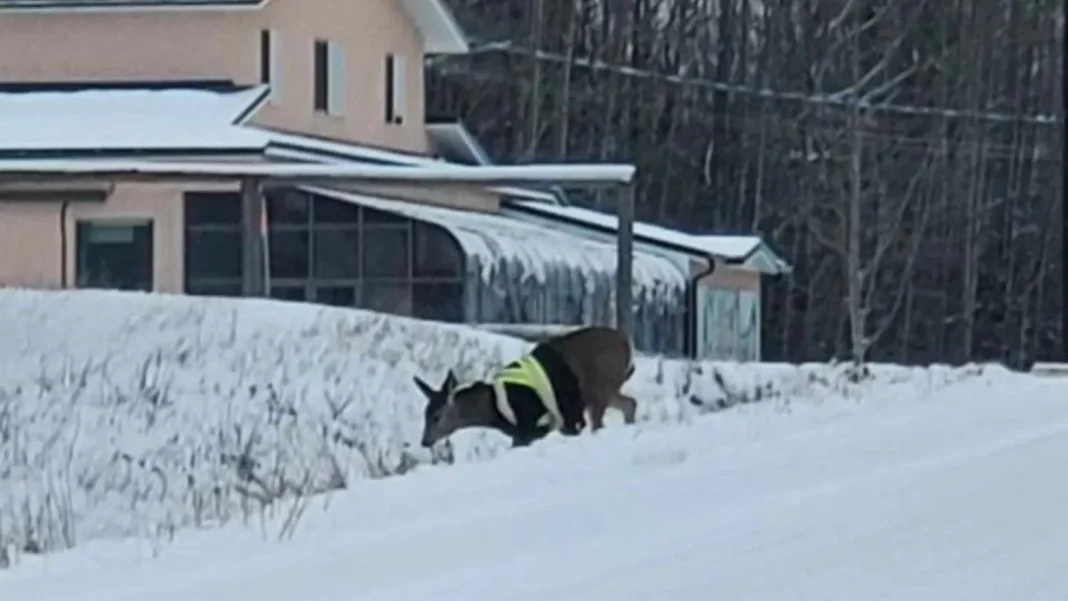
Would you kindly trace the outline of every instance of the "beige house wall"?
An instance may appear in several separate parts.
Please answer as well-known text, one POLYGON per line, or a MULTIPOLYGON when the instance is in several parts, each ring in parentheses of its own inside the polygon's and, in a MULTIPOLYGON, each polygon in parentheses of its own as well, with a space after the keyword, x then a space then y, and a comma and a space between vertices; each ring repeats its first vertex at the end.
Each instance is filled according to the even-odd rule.
MULTIPOLYGON (((103 203, 73 202, 68 205, 66 220, 66 281, 69 288, 76 286, 76 224, 83 220, 112 223, 150 220, 153 224, 153 261, 154 291, 179 294, 184 291, 184 234, 183 194, 185 190, 237 190, 237 185, 203 184, 191 185, 143 183, 118 184, 103 203)), ((63 240, 61 233, 62 202, 9 200, 0 202, 0 285, 37 288, 58 288, 62 286, 62 256, 63 240)))
POLYGON ((274 0, 260 11, 184 10, 6 14, 0 17, 0 71, 5 82, 210 80, 228 79, 240 84, 259 83, 260 30, 276 30, 280 78, 274 98, 259 113, 254 122, 288 130, 411 152, 428 152, 429 146, 425 131, 422 37, 396 0, 274 0), (316 37, 340 43, 345 52, 345 111, 340 117, 313 112, 313 45, 316 37), (404 125, 385 124, 385 54, 403 55, 407 66, 404 125))
POLYGON ((697 280, 699 285, 712 287, 737 289, 751 291, 759 291, 761 286, 761 276, 759 272, 719 263, 713 273, 697 280))
POLYGON ((58 203, 28 202, 0 202, 0 286, 10 286, 32 288, 60 288, 62 283, 61 272, 61 259, 60 213, 58 203))

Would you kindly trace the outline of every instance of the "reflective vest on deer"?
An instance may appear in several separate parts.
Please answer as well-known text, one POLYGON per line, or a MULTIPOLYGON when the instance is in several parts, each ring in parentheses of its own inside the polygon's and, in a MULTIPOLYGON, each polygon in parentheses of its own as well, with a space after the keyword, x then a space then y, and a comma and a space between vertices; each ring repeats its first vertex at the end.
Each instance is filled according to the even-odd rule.
POLYGON ((500 369, 493 379, 497 408, 505 419, 515 426, 519 426, 517 415, 510 401, 508 391, 509 386, 521 386, 534 391, 545 410, 537 422, 537 427, 558 430, 564 425, 564 418, 552 382, 540 362, 532 356, 528 355, 500 369))

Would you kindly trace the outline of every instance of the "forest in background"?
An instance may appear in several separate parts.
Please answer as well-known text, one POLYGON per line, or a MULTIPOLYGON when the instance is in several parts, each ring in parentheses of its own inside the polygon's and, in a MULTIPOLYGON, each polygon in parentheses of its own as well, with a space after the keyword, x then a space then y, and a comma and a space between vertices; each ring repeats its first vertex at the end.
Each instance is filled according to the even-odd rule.
MULTIPOLYGON (((428 113, 460 117, 499 162, 624 161, 639 165, 638 218, 685 230, 720 233, 760 233, 794 266, 793 274, 765 281, 763 350, 767 360, 857 359, 914 363, 996 360, 1016 366, 1059 355, 1061 346, 1061 145, 1060 126, 1063 7, 1059 0, 448 0, 478 47, 470 56, 433 58, 428 66, 428 113)), ((570 190, 574 202, 611 209, 611 198, 570 190)))

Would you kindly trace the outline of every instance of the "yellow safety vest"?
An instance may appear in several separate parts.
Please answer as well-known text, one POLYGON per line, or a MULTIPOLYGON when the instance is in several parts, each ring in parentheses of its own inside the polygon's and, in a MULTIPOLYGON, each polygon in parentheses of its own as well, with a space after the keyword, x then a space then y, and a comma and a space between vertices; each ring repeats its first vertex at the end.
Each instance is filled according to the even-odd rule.
POLYGON ((506 385, 518 385, 534 390, 547 412, 538 420, 538 426, 561 429, 565 423, 551 382, 542 366, 534 357, 528 355, 521 358, 513 364, 500 369, 493 379, 497 408, 510 423, 517 426, 517 418, 508 400, 506 385))

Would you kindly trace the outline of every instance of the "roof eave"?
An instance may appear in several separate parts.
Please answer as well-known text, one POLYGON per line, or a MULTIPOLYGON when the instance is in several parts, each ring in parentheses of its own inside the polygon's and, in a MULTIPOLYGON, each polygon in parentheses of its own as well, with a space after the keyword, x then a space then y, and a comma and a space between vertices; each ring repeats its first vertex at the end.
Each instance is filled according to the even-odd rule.
MULTIPOLYGON (((545 211, 517 202, 505 200, 501 207, 521 213, 538 216, 548 220, 566 224, 592 231, 618 236, 618 228, 586 221, 568 216, 545 211)), ((715 259, 714 255, 696 249, 678 245, 670 242, 649 237, 636 233, 634 237, 635 241, 658 247, 664 250, 677 253, 704 260, 711 261, 715 259)))
POLYGON ((452 12, 445 4, 443 0, 400 0, 402 6, 422 35, 424 43, 424 53, 429 54, 451 55, 466 54, 470 52, 471 47, 467 38, 452 12))
POLYGON ((784 275, 792 272, 792 266, 771 249, 765 242, 762 241, 743 257, 724 258, 726 262, 744 269, 770 275, 784 275))
POLYGON ((445 123, 430 123, 425 126, 428 133, 432 138, 440 133, 451 132, 455 133, 459 139, 461 139, 468 152, 474 159, 478 165, 484 166, 493 164, 493 161, 486 151, 466 126, 460 121, 445 123))

